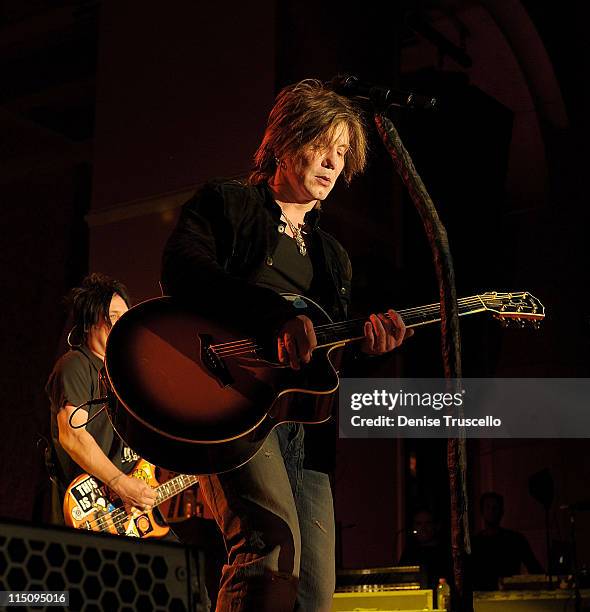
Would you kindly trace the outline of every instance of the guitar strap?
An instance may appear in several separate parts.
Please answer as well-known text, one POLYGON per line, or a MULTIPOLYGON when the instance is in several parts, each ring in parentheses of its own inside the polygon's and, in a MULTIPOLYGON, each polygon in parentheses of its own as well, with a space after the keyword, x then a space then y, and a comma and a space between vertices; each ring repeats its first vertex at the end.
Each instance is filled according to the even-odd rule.
POLYGON ((37 445, 43 456, 44 462, 50 483, 50 511, 49 520, 52 525, 64 525, 64 520, 62 506, 67 486, 65 483, 66 480, 58 460, 54 446, 45 436, 41 435, 37 445))
POLYGON ((62 497, 66 490, 65 479, 58 461, 54 447, 45 436, 40 435, 39 444, 43 453, 45 466, 50 480, 57 488, 62 497))
MULTIPOLYGON (((94 380, 99 378, 100 371, 88 353, 86 348, 82 346, 75 348, 85 356, 88 361, 90 373, 91 383, 90 395, 89 400, 94 399, 95 391, 95 385, 94 380), (94 371, 95 376, 92 375, 94 371)), ((114 430, 113 431, 110 448, 104 452, 108 458, 111 458, 113 452, 117 450, 116 447, 119 443, 118 440, 118 436, 114 430)), ((119 452, 121 455, 118 460, 122 460, 122 456, 124 444, 120 445, 119 452)))
MULTIPOLYGON (((111 434, 111 441, 108 449, 103 449, 106 456, 114 462, 117 467, 127 474, 132 470, 135 463, 140 457, 121 439, 112 426, 109 421, 109 426, 111 434)), ((80 346, 74 349, 83 354, 88 362, 89 372, 91 384, 88 400, 95 400, 95 395, 99 397, 97 390, 98 381, 102 367, 99 367, 96 362, 97 357, 94 360, 88 348, 80 346)), ((90 417, 91 406, 88 411, 90 421, 99 413, 97 411, 90 417)), ((101 406, 98 410, 104 410, 101 406)))

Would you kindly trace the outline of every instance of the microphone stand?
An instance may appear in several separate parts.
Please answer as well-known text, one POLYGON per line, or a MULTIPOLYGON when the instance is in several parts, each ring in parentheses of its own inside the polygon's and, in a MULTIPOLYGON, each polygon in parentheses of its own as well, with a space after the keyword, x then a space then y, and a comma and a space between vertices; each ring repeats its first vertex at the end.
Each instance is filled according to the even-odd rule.
MULTIPOLYGON (((432 251, 438 282, 441 307, 441 344, 445 376, 448 380, 448 386, 452 387, 452 379, 459 379, 461 375, 461 361, 460 338, 454 271, 446 230, 441 222, 432 200, 422 180, 416 171, 410 156, 405 148, 393 123, 384 113, 377 111, 374 116, 375 123, 385 146, 391 157, 395 167, 421 217, 432 251)), ((465 576, 465 564, 467 555, 471 553, 468 519, 468 501, 466 477, 466 445, 465 432, 461 430, 459 438, 448 439, 447 460, 450 485, 451 507, 451 541, 456 599, 456 604, 452 608, 458 612, 473 612, 473 605, 471 587, 465 576)), ((451 393, 458 390, 450 388, 451 393)))

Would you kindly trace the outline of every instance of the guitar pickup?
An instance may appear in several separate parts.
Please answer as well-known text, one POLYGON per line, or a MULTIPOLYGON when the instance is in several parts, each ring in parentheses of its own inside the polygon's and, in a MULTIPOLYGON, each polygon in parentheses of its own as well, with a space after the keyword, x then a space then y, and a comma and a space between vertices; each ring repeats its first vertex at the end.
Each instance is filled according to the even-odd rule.
POLYGON ((222 387, 227 387, 233 384, 234 380, 231 375, 225 363, 217 354, 211 346, 212 340, 212 336, 205 334, 199 334, 200 348, 200 358, 202 365, 206 367, 209 372, 218 380, 222 387))

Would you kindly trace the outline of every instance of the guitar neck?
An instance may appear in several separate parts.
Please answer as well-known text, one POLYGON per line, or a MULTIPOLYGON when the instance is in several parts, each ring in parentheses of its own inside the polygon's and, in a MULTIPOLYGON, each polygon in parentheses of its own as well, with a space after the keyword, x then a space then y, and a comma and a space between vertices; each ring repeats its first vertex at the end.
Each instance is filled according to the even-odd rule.
MULTIPOLYGON (((326 346, 357 341, 364 338, 364 325, 368 318, 364 318, 317 326, 315 329, 318 346, 326 346)), ((440 310, 440 302, 428 305, 401 310, 397 311, 408 328, 422 326, 441 321, 440 310)), ((476 295, 458 300, 459 317, 477 313, 487 310, 484 302, 480 296, 476 295)))
POLYGON ((167 500, 198 482, 198 477, 191 475, 183 475, 181 474, 160 485, 155 489, 157 496, 154 505, 155 507, 167 500))

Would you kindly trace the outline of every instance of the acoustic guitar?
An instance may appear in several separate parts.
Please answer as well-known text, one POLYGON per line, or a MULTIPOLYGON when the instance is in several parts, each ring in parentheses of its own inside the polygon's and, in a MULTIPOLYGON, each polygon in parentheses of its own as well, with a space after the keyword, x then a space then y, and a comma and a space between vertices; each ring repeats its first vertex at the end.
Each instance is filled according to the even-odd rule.
MULTIPOLYGON (((273 428, 284 422, 320 423, 330 419, 332 400, 339 384, 334 349, 362 339, 365 319, 333 322, 319 306, 306 297, 289 294, 284 296, 293 306, 294 314, 304 314, 313 320, 318 344, 309 363, 297 371, 277 362, 276 338, 244 338, 237 332, 198 314, 187 306, 165 297, 148 300, 132 308, 121 317, 110 332, 106 347, 105 370, 101 376, 102 396, 108 397, 107 410, 114 428, 130 447, 151 462, 176 472, 196 474, 216 473, 234 469, 252 458, 273 428)), ((488 293, 459 299, 459 316, 487 312, 507 324, 538 326, 545 314, 543 305, 529 293, 488 293)), ((416 327, 440 321, 440 304, 431 304, 399 311, 407 327, 416 327)))

